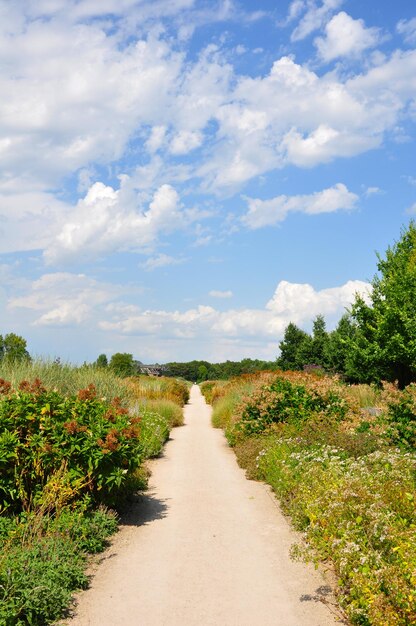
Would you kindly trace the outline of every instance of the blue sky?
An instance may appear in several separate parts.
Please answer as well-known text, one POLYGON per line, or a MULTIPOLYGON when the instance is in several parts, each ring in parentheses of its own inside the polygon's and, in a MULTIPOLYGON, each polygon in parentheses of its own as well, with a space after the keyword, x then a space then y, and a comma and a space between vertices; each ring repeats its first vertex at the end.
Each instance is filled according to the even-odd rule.
POLYGON ((99 353, 129 352, 146 362, 202 358, 214 361, 247 357, 274 359, 285 328, 291 320, 309 331, 313 318, 321 312, 332 329, 357 292, 365 293, 376 270, 376 251, 383 253, 416 212, 416 12, 413 0, 362 2, 355 0, 217 0, 0 0, 0 304, 2 333, 15 332, 27 338, 30 353, 80 362, 94 360, 99 353))

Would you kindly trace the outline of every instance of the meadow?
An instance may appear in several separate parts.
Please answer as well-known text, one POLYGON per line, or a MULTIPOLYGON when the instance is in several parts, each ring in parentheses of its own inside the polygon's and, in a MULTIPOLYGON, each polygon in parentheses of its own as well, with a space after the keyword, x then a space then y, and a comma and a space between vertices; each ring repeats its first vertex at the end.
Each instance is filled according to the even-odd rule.
POLYGON ((213 403, 213 425, 224 429, 228 441, 235 451, 240 465, 246 469, 248 477, 269 483, 278 497, 282 508, 303 538, 293 549, 293 556, 322 564, 336 575, 338 599, 351 623, 364 626, 405 626, 416 623, 416 385, 410 385, 403 392, 387 382, 380 388, 364 385, 346 385, 335 377, 303 372, 271 372, 239 377, 228 382, 206 382, 201 385, 206 400, 213 403))
POLYGON ((117 530, 118 514, 134 492, 146 487, 147 473, 145 460, 160 453, 172 427, 182 424, 182 407, 189 397, 188 384, 171 379, 155 379, 145 376, 123 379, 106 370, 89 366, 78 368, 59 363, 1 361, 0 370, 0 624, 6 626, 44 626, 64 616, 70 608, 72 593, 87 586, 89 581, 85 571, 91 555, 101 551, 108 545, 108 538, 117 530))

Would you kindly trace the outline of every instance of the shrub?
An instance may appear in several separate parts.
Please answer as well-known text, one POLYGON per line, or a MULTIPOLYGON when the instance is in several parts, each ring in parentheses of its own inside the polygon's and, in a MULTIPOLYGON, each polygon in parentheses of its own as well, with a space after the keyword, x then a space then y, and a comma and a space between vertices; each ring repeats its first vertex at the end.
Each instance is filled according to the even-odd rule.
POLYGON ((18 391, 7 391, 0 400, 0 495, 0 505, 3 510, 28 510, 37 504, 48 481, 59 468, 65 467, 65 481, 79 491, 87 492, 98 502, 107 501, 110 495, 121 487, 127 476, 137 468, 143 456, 138 419, 130 417, 118 398, 109 403, 97 399, 95 389, 92 385, 78 393, 76 397, 65 398, 55 391, 46 391, 38 379, 31 383, 23 380, 18 391))
POLYGON ((385 418, 386 427, 385 435, 388 441, 394 445, 413 450, 416 446, 416 384, 411 384, 391 402, 390 401, 388 412, 385 418))
POLYGON ((141 422, 141 445, 143 453, 146 458, 157 456, 161 451, 165 442, 168 438, 170 429, 168 420, 164 417, 157 413, 146 411, 142 413, 141 422))
POLYGON ((241 410, 241 416, 235 427, 236 434, 250 435, 262 433, 268 429, 272 424, 282 422, 301 422, 311 417, 318 414, 326 418, 340 420, 344 418, 347 412, 347 404, 345 400, 335 388, 334 384, 320 386, 315 382, 308 385, 292 381, 286 377, 279 376, 270 384, 262 387, 245 402, 241 410))

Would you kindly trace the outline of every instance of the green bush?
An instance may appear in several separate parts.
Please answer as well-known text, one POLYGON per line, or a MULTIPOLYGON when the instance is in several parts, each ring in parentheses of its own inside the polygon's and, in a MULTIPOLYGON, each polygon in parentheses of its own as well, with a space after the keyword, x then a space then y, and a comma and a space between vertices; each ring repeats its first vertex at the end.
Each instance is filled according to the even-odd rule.
POLYGON ((76 491, 89 493, 96 502, 111 501, 112 495, 122 486, 128 475, 138 467, 143 456, 138 419, 130 417, 117 398, 109 403, 97 399, 95 388, 91 385, 86 389, 80 391, 76 397, 64 397, 55 391, 46 391, 38 379, 34 383, 22 382, 18 391, 13 391, 4 380, 1 384, 4 393, 0 397, 0 505, 3 510, 13 511, 28 510, 37 505, 50 478, 61 468, 65 469, 64 481, 76 491))
POLYGON ((415 449, 416 445, 416 385, 412 384, 407 387, 395 400, 389 404, 388 412, 385 418, 386 427, 385 435, 390 443, 408 449, 415 449))
POLYGON ((235 427, 236 432, 248 436, 261 433, 267 430, 272 424, 284 422, 301 422, 315 415, 319 414, 332 419, 343 419, 347 411, 347 405, 345 400, 331 388, 323 387, 322 392, 319 387, 309 388, 304 384, 297 383, 282 377, 277 377, 271 384, 263 386, 250 400, 246 402, 241 412, 241 416, 235 427))
POLYGON ((65 609, 70 603, 73 590, 87 587, 87 578, 84 573, 85 563, 85 555, 77 550, 76 546, 70 539, 60 535, 44 537, 28 546, 11 546, 0 558, 0 624, 7 626, 43 626, 61 617, 65 609))

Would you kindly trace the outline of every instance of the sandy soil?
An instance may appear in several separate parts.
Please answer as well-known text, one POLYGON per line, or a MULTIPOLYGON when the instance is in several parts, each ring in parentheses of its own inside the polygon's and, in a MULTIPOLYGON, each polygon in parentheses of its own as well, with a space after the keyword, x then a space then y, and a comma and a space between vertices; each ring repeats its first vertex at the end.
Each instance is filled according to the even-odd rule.
POLYGON ((312 567, 290 561, 289 547, 296 539, 267 487, 246 479, 221 433, 210 426, 210 408, 206 405, 198 387, 193 386, 190 403, 185 409, 185 426, 174 430, 162 457, 153 462, 150 490, 139 498, 95 572, 90 589, 79 594, 75 617, 64 622, 69 626, 327 626, 339 623, 333 609, 327 583, 312 567))

